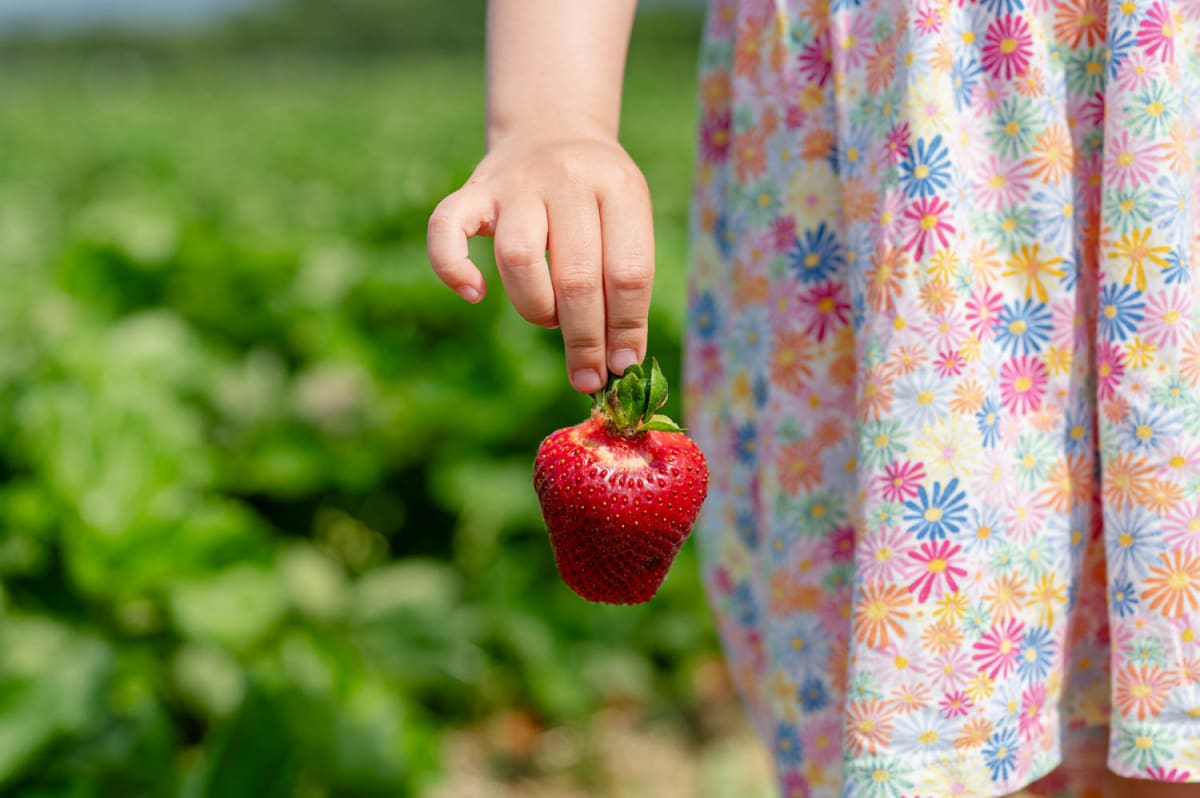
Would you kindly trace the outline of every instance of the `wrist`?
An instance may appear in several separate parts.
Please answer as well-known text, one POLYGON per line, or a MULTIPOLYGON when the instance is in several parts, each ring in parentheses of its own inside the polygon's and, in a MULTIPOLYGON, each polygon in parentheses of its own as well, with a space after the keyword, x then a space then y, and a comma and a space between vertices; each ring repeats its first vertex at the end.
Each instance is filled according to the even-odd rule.
POLYGON ((492 150, 507 140, 515 138, 536 139, 564 139, 568 138, 602 140, 616 142, 618 131, 618 119, 605 119, 603 115, 579 109, 567 109, 531 114, 527 112, 511 113, 489 109, 485 126, 486 144, 487 150, 492 150))

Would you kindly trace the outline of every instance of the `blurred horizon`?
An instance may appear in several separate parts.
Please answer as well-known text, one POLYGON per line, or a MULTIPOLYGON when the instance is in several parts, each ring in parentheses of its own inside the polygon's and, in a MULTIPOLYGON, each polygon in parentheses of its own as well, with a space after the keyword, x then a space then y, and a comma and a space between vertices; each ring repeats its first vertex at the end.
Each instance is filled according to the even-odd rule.
MULTIPOLYGON (((272 10, 272 6, 286 6, 289 0, 0 0, 0 37, 42 34, 69 35, 83 31, 106 30, 110 31, 131 30, 167 32, 215 26, 239 15, 272 10)), ((706 0, 639 0, 639 9, 670 8, 702 8, 706 0)), ((392 4, 397 20, 406 13, 405 0, 392 4)), ((409 6, 419 5, 407 0, 409 6)), ((357 0, 348 0, 350 6, 357 0)))
POLYGON ((144 0, 0 0, 0 35, 18 35, 31 32, 54 32, 65 33, 102 27, 131 27, 139 29, 164 29, 218 24, 228 16, 267 6, 280 0, 161 0, 155 3, 144 0))

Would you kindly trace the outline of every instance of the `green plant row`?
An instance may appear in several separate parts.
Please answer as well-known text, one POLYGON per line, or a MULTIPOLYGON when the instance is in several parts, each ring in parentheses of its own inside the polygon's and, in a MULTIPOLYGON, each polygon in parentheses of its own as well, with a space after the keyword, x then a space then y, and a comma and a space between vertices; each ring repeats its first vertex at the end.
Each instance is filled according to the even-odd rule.
MULTIPOLYGON (((436 777, 446 730, 519 706, 547 724, 581 724, 600 705, 619 700, 683 718, 691 667, 715 647, 689 548, 657 600, 645 608, 599 608, 576 598, 556 576, 530 482, 532 455, 543 434, 584 417, 588 399, 569 392, 556 334, 526 325, 507 307, 493 272, 493 294, 481 307, 467 307, 437 283, 424 262, 424 224, 435 201, 467 176, 480 151, 481 63, 459 58, 358 66, 298 61, 246 61, 167 71, 124 54, 9 71, 0 101, 0 561, 0 794, 27 796, 415 796, 436 777)), ((668 61, 631 73, 626 138, 655 190, 660 256, 652 345, 670 379, 677 382, 693 99, 691 64, 668 61)), ((473 250, 489 264, 486 241, 473 250)))

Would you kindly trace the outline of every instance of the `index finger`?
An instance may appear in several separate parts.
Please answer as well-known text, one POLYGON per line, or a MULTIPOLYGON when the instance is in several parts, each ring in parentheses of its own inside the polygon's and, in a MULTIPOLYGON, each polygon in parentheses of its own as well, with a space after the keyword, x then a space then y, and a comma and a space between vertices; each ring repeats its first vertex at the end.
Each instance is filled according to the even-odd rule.
POLYGON ((468 239, 477 235, 491 235, 494 224, 494 203, 484 193, 463 188, 448 196, 437 206, 429 220, 427 234, 427 251, 430 262, 439 279, 466 300, 473 303, 480 301, 486 293, 486 283, 481 272, 469 258, 468 239))

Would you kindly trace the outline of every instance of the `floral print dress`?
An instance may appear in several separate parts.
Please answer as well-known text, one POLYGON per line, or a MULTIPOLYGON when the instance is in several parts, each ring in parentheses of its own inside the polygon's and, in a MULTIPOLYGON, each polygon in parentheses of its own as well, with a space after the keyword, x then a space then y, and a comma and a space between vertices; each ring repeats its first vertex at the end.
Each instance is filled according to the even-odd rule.
POLYGON ((697 531, 706 581, 734 676, 775 761, 783 796, 1004 796, 1027 786, 1039 795, 1097 796, 1103 768, 1143 780, 1200 781, 1200 49, 1200 0, 714 0, 700 57, 701 110, 685 367, 688 422, 711 462, 712 490, 697 531))

